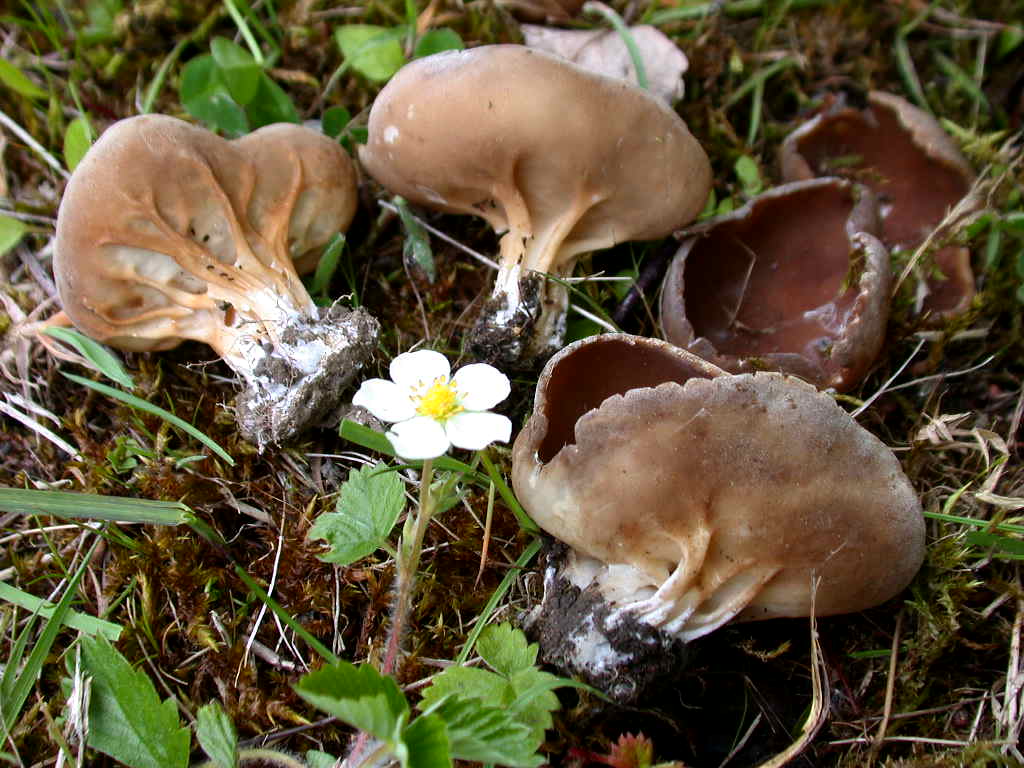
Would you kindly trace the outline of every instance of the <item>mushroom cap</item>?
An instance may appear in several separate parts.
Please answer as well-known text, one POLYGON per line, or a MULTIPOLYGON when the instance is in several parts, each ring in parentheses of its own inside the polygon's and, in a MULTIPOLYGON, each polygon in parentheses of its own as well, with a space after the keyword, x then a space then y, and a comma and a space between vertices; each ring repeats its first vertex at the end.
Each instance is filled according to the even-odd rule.
MULTIPOLYGON (((916 248, 942 220, 948 211, 967 195, 976 176, 958 147, 933 116, 896 95, 872 90, 864 111, 845 106, 841 99, 791 133, 783 143, 780 154, 781 171, 786 181, 837 175, 848 176, 872 189, 883 203, 882 240, 890 248, 916 248)), ((969 249, 954 245, 939 249, 931 257, 943 276, 926 280, 929 292, 922 307, 940 319, 966 311, 975 292, 969 249)))
POLYGON ((65 190, 58 215, 54 273, 65 312, 79 329, 96 339, 127 350, 169 349, 184 339, 202 340, 224 356, 237 335, 227 330, 243 322, 271 323, 287 313, 312 314, 314 305, 296 275, 291 258, 321 247, 334 232, 347 228, 356 207, 355 173, 351 161, 337 143, 307 128, 290 124, 270 125, 235 141, 226 141, 211 132, 165 115, 147 115, 121 120, 108 128, 79 164, 65 190))
POLYGON ((540 526, 580 554, 599 561, 603 592, 631 615, 689 641, 728 621, 811 615, 827 615, 861 610, 889 599, 909 584, 924 558, 924 526, 920 503, 892 453, 829 398, 804 382, 776 373, 728 375, 693 355, 656 340, 613 334, 572 343, 548 362, 537 385, 534 413, 514 444, 512 478, 519 501, 540 526))
POLYGON ((419 204, 449 212, 480 215, 495 229, 520 242, 509 250, 526 253, 522 269, 552 272, 571 264, 575 255, 628 240, 661 238, 694 218, 703 207, 712 180, 707 156, 677 114, 651 95, 626 82, 588 72, 556 56, 517 45, 494 45, 436 54, 405 65, 378 95, 370 114, 368 143, 360 149, 359 159, 371 175, 389 189, 419 204))
POLYGON ((661 325, 666 339, 735 374, 768 369, 797 375, 819 386, 845 391, 856 385, 867 372, 882 347, 889 310, 891 274, 888 252, 876 237, 879 227, 876 198, 864 187, 833 177, 781 185, 759 196, 736 211, 700 225, 683 242, 668 271, 661 294, 661 325))

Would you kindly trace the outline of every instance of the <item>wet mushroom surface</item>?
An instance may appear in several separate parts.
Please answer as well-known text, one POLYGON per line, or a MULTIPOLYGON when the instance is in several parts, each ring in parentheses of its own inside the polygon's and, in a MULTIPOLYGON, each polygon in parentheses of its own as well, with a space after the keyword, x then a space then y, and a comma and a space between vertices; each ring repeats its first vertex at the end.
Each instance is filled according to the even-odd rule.
MULTIPOLYGON (((851 108, 839 97, 821 113, 796 129, 784 142, 779 155, 784 179, 792 181, 820 176, 843 175, 869 187, 878 195, 882 209, 882 239, 888 247, 912 250, 919 246, 969 191, 976 175, 961 152, 933 116, 894 94, 871 91, 864 109, 851 108)), ((970 250, 958 245, 946 245, 930 256, 939 274, 924 273, 926 289, 921 299, 921 311, 939 319, 965 311, 975 292, 970 250)))
POLYGON ((661 293, 660 320, 665 338, 734 373, 774 369, 800 376, 819 386, 847 390, 859 383, 875 359, 883 342, 888 315, 891 274, 888 252, 876 237, 880 229, 875 198, 865 187, 834 178, 783 185, 761 195, 737 211, 704 224, 684 240, 667 273, 661 293))

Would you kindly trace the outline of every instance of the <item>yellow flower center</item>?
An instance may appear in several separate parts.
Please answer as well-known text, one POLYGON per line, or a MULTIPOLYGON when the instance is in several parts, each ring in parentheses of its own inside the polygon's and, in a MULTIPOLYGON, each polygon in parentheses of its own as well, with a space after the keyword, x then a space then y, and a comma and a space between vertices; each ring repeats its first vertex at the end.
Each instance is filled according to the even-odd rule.
POLYGON ((425 392, 419 396, 416 410, 420 415, 427 416, 437 421, 443 421, 460 412, 463 408, 459 402, 457 391, 445 377, 438 377, 427 387, 425 392))

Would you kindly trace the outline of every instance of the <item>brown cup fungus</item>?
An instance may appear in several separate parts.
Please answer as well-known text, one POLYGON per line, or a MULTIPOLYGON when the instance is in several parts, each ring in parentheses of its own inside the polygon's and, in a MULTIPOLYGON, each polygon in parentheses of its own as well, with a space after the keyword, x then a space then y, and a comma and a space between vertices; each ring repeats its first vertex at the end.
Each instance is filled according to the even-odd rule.
POLYGON ((923 561, 924 523, 918 499, 890 449, 859 425, 829 397, 803 381, 777 373, 729 375, 690 353, 654 339, 612 333, 573 343, 550 359, 539 380, 533 414, 514 444, 512 478, 517 496, 534 521, 568 547, 545 574, 545 595, 534 622, 545 657, 624 700, 637 696, 652 674, 661 674, 666 653, 729 622, 854 612, 879 604, 904 590, 923 561))
POLYGON ((500 233, 500 266, 495 286, 472 333, 470 343, 480 357, 511 363, 549 354, 562 345, 568 296, 563 286, 544 278, 569 276, 579 255, 624 241, 662 238, 697 216, 711 187, 709 160, 678 115, 660 101, 629 83, 588 72, 558 57, 516 45, 498 45, 442 53, 415 61, 402 68, 377 97, 369 117, 369 139, 358 155, 368 172, 386 188, 416 203, 447 212, 479 215, 500 233))
MULTIPOLYGON (((788 136, 781 150, 782 174, 787 181, 839 175, 850 178, 871 188, 879 198, 882 212, 882 241, 891 249, 913 250, 923 243, 953 207, 969 194, 975 175, 968 162, 934 117, 897 96, 873 90, 863 111, 847 107, 841 98, 788 136)), ((919 310, 936 320, 960 314, 968 308, 975 292, 969 249, 950 244, 932 253, 932 264, 938 270, 921 283, 919 310)))
POLYGON ((238 375, 243 388, 237 399, 237 419, 242 434, 260 446, 284 440, 321 418, 338 404, 342 390, 369 358, 380 327, 366 311, 316 307, 296 274, 292 259, 322 248, 335 233, 348 227, 356 206, 355 172, 341 146, 310 129, 290 124, 271 125, 232 142, 169 116, 149 115, 122 120, 108 128, 79 164, 65 190, 58 216, 54 271, 64 312, 83 333, 120 349, 136 351, 167 350, 187 339, 209 343, 238 375))
POLYGON ((703 225, 684 240, 667 273, 662 289, 660 321, 666 339, 733 373, 775 370, 797 375, 821 387, 848 390, 865 375, 882 346, 889 310, 891 274, 888 252, 876 237, 879 227, 875 198, 866 188, 834 177, 784 185, 766 192, 738 210, 703 225))

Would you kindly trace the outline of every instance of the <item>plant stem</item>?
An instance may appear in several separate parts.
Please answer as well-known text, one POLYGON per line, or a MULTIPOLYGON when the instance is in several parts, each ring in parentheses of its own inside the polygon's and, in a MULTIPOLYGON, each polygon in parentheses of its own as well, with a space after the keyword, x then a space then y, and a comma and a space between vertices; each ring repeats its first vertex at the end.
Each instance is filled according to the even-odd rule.
POLYGON ((410 613, 424 536, 434 510, 434 499, 431 493, 431 483, 433 472, 433 459, 428 459, 423 462, 421 473, 419 503, 408 542, 404 533, 399 544, 397 564, 396 587, 393 608, 392 622, 386 645, 386 649, 381 671, 385 675, 394 675, 402 639, 410 613))

